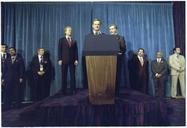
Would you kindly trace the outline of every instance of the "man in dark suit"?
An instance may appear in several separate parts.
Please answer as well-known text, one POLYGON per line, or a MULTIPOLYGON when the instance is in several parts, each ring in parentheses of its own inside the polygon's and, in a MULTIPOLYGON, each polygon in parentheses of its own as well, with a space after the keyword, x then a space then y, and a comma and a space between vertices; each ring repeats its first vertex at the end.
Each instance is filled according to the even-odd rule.
POLYGON ((51 62, 48 57, 46 57, 44 48, 39 48, 37 52, 37 55, 34 56, 31 63, 32 72, 34 81, 34 85, 32 95, 32 97, 34 101, 38 101, 43 99, 49 96, 50 92, 50 82, 49 82, 50 80, 49 75, 51 66, 51 62))
POLYGON ((138 51, 137 55, 134 55, 131 61, 132 61, 131 63, 133 67, 133 71, 134 77, 133 85, 131 85, 133 89, 134 89, 147 94, 148 92, 148 78, 149 74, 148 67, 148 61, 144 54, 144 50, 143 48, 139 48, 138 51))
MULTIPOLYGON (((10 57, 10 55, 11 54, 7 53, 7 45, 3 43, 1 45, 1 80, 3 80, 3 77, 2 77, 5 71, 4 69, 5 65, 5 63, 6 59, 10 57)), ((1 96, 3 97, 1 97, 3 104, 4 102, 4 97, 5 99, 4 90, 4 81, 1 81, 1 86, 2 84, 1 89, 2 89, 1 92, 1 96)))
POLYGON ((64 29, 65 37, 60 38, 58 48, 58 62, 59 64, 62 68, 62 86, 61 90, 65 95, 67 92, 67 78, 68 68, 70 72, 70 92, 71 94, 75 94, 76 92, 76 87, 75 70, 75 66, 78 65, 78 51, 77 44, 76 40, 75 40, 71 37, 72 33, 72 29, 71 26, 66 26, 64 29))
POLYGON ((5 69, 4 75, 3 73, 3 78, 5 89, 5 107, 10 108, 13 102, 15 102, 15 106, 18 107, 20 107, 23 96, 23 89, 22 85, 24 77, 25 68, 23 59, 21 55, 16 53, 16 49, 12 47, 8 49, 10 50, 9 51, 10 57, 6 59, 5 64, 4 71, 5 69))
POLYGON ((156 55, 156 59, 151 62, 151 66, 152 76, 154 82, 155 88, 155 96, 158 97, 164 97, 164 91, 165 83, 167 75, 167 64, 166 60, 162 57, 162 53, 161 52, 157 52, 156 55))
POLYGON ((119 35, 117 32, 117 26, 114 24, 113 24, 109 26, 109 29, 110 35, 114 36, 118 41, 119 45, 119 49, 120 49, 118 53, 117 60, 117 68, 116 81, 115 92, 116 96, 119 96, 119 91, 121 80, 121 74, 124 73, 122 69, 122 66, 124 66, 124 61, 125 57, 124 55, 126 51, 126 45, 124 37, 119 35))
POLYGON ((100 31, 101 24, 101 21, 99 19, 95 18, 92 23, 92 34, 97 36, 98 35, 104 34, 100 31))
POLYGON ((11 56, 9 55, 11 54, 7 53, 7 45, 5 44, 1 44, 1 72, 3 75, 4 69, 5 60, 11 56))

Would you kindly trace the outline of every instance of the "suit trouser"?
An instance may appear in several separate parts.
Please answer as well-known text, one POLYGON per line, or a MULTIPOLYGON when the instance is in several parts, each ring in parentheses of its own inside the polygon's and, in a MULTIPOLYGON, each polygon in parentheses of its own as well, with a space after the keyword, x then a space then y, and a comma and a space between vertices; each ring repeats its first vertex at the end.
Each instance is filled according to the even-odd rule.
POLYGON ((35 79, 34 91, 33 89, 34 92, 33 93, 34 97, 33 95, 35 101, 38 101, 43 99, 47 97, 48 95, 49 97, 48 92, 45 91, 47 90, 51 87, 48 86, 49 83, 47 83, 47 79, 45 75, 43 76, 37 76, 35 79))
POLYGON ((68 68, 70 72, 70 87, 71 91, 74 91, 76 89, 75 80, 75 65, 73 64, 62 64, 62 91, 64 91, 65 92, 67 88, 67 82, 68 68))
POLYGON ((177 75, 171 75, 171 97, 176 97, 177 93, 177 86, 178 80, 179 80, 181 92, 183 97, 185 97, 185 77, 184 73, 181 73, 177 75))
POLYGON ((122 72, 122 66, 125 66, 123 65, 124 63, 124 55, 118 55, 117 58, 117 64, 116 77, 116 81, 115 85, 116 83, 115 88, 115 95, 118 96, 119 96, 120 83, 121 83, 122 74, 123 70, 122 72))
POLYGON ((10 107, 13 102, 15 102, 16 105, 20 105, 22 100, 22 86, 19 82, 18 80, 10 80, 6 82, 4 89, 5 105, 5 107, 10 107))
POLYGON ((165 83, 165 78, 162 77, 157 79, 155 77, 154 80, 155 92, 155 96, 158 97, 164 97, 164 93, 165 83))

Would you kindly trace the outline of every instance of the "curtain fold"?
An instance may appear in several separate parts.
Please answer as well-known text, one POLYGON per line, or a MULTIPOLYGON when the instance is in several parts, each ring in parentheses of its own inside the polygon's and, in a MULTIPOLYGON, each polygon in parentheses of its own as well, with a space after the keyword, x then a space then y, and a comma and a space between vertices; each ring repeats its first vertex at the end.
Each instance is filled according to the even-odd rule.
MULTIPOLYGON (((90 33, 91 27, 91 22, 93 18, 98 18, 102 20, 102 32, 108 34, 108 25, 114 23, 118 25, 119 34, 125 36, 127 48, 127 53, 131 50, 135 52, 141 47, 144 48, 147 55, 150 60, 154 59, 155 55, 155 52, 159 50, 163 52, 166 59, 169 55, 170 51, 174 46, 174 30, 172 9, 173 5, 172 3, 143 3, 111 2, 65 2, 35 3, 2 3, 2 23, 3 21, 2 30, 2 41, 8 44, 8 46, 16 46, 19 52, 23 55, 27 69, 29 69, 29 64, 34 54, 36 54, 37 48, 44 47, 50 54, 50 60, 51 58, 55 74, 55 79, 52 83, 51 88, 51 96, 61 88, 61 69, 57 62, 57 57, 58 41, 64 34, 64 27, 69 24, 73 29, 73 38, 78 41, 79 63, 76 72, 77 87, 82 88, 83 84, 84 73, 82 71, 82 52, 84 44, 84 38, 86 34, 90 33)), ((152 84, 150 84, 150 94, 154 94, 154 89, 152 84)), ((27 88, 26 97, 29 97, 29 88, 27 88)), ((128 82, 123 86, 127 86, 128 82)))

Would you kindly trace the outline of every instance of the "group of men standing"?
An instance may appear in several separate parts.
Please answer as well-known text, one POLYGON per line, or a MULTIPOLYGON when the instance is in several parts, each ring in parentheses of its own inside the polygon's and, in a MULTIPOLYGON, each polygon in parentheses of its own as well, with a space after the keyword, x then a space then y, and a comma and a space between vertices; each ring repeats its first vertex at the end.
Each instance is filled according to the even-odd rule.
MULTIPOLYGON (((23 101, 24 92, 25 74, 26 76, 24 60, 21 55, 17 53, 16 49, 14 47, 10 47, 7 52, 7 45, 5 44, 1 44, 1 78, 2 92, 1 90, 2 96, 2 101, 4 105, 5 109, 9 109, 13 107, 19 108, 21 106, 21 102, 23 101)), ((39 48, 37 53, 33 58, 31 62, 32 77, 33 83, 32 88, 33 88, 31 93, 33 102, 34 101, 38 101, 43 99, 49 96, 50 90, 50 81, 49 74, 50 76, 51 63, 44 53, 46 51, 42 48, 39 48)))
MULTIPOLYGON (((168 81, 168 74, 170 74, 171 78, 171 98, 177 98, 177 91, 178 79, 179 81, 180 89, 182 97, 183 98, 187 97, 185 96, 185 60, 184 56, 180 55, 180 48, 174 48, 173 50, 173 54, 169 56, 169 58, 167 62, 163 57, 162 53, 160 51, 156 52, 156 59, 151 61, 151 67, 152 77, 154 85, 155 91, 155 96, 158 97, 164 97, 164 95, 167 79, 168 81)), ((137 55, 136 53, 129 62, 129 69, 130 83, 133 89, 137 90, 146 94, 148 94, 149 76, 149 62, 147 58, 144 53, 144 49, 139 47, 137 55)))
MULTIPOLYGON (((25 68, 23 59, 20 54, 16 54, 16 49, 12 47, 9 48, 9 52, 6 52, 6 45, 1 43, 1 65, 2 77, 1 75, 2 83, 2 93, 3 101, 8 108, 14 101, 18 107, 22 98, 20 94, 24 94, 20 92, 24 81, 25 68)), ((182 95, 185 98, 185 61, 184 57, 180 53, 180 48, 174 48, 174 54, 169 57, 169 63, 164 59, 161 52, 156 52, 156 59, 151 62, 152 79, 153 77, 156 92, 156 96, 163 97, 164 95, 164 87, 168 72, 168 63, 171 73, 171 97, 176 98, 177 82, 179 78, 182 95)), ((64 37, 60 38, 58 46, 58 63, 61 67, 62 79, 62 86, 60 91, 65 95, 67 94, 67 79, 68 69, 70 72, 70 94, 76 94, 76 80, 75 71, 78 64, 78 51, 77 44, 76 40, 72 38, 72 30, 71 26, 66 26, 64 29, 64 37)), ((44 48, 39 48, 36 55, 33 58, 31 64, 32 76, 34 81, 33 90, 32 96, 34 101, 42 100, 49 95, 50 89, 50 79, 51 63, 50 58, 46 56, 44 48)), ((129 68, 130 83, 132 88, 142 92, 148 94, 149 74, 149 62, 144 52, 145 52, 143 48, 139 48, 137 54, 133 55, 128 64, 129 68)), ((123 67, 125 56, 126 48, 125 38, 117 33, 117 25, 113 24, 109 26, 109 33, 117 39, 119 47, 119 51, 117 57, 117 63, 116 86, 116 96, 119 96, 120 87, 120 83, 122 78, 122 72, 121 67, 123 67)), ((100 30, 101 25, 101 21, 98 19, 94 19, 92 23, 92 30, 91 35, 96 36, 103 34, 100 30)))

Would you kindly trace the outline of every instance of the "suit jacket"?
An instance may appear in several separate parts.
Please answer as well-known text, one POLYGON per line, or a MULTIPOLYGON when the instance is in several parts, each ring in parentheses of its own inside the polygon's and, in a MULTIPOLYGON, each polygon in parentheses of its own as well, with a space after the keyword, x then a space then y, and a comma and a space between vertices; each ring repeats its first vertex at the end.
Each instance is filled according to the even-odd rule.
POLYGON ((58 60, 62 60, 62 63, 65 64, 74 64, 75 60, 78 60, 78 55, 77 42, 74 40, 72 40, 71 45, 71 47, 69 47, 68 42, 66 38, 67 37, 64 37, 59 40, 58 49, 58 60))
POLYGON ((5 79, 5 81, 11 82, 13 80, 19 80, 21 77, 23 80, 24 76, 25 68, 23 59, 21 55, 17 54, 16 55, 16 59, 15 57, 14 63, 12 63, 11 58, 12 57, 7 58, 5 62, 5 66, 4 69, 5 71, 3 75, 3 79, 5 79))
POLYGON ((4 59, 1 55, 1 69, 2 77, 5 71, 5 62, 10 56, 10 54, 8 53, 6 53, 6 57, 4 59))
POLYGON ((41 64, 39 61, 38 55, 35 55, 32 60, 31 65, 32 73, 34 78, 36 78, 40 75, 38 75, 38 71, 40 71, 40 64, 43 65, 43 71, 46 73, 42 76, 46 76, 46 78, 49 74, 50 70, 51 65, 50 67, 50 62, 48 58, 44 55, 43 57, 43 61, 41 64))
POLYGON ((115 34, 115 36, 118 41, 120 47, 120 51, 119 52, 123 54, 126 52, 126 45, 124 37, 117 34, 116 36, 115 34))
POLYGON ((158 64, 157 60, 153 60, 151 63, 151 67, 152 75, 153 78, 157 78, 155 76, 156 73, 158 73, 162 75, 161 77, 165 77, 167 74, 167 70, 168 72, 167 67, 167 63, 165 59, 161 59, 161 62, 159 63, 158 64))
POLYGON ((180 73, 184 73, 185 71, 185 60, 184 56, 181 55, 180 54, 178 59, 176 54, 172 54, 174 55, 170 55, 169 58, 169 64, 171 72, 171 75, 178 75, 180 73))
POLYGON ((132 59, 132 62, 131 62, 133 69, 132 68, 133 72, 133 73, 135 84, 139 84, 135 82, 138 82, 139 79, 142 78, 142 72, 144 74, 144 78, 147 82, 148 84, 148 78, 149 74, 148 67, 149 64, 147 58, 145 57, 143 57, 144 63, 142 67, 141 64, 139 60, 137 55, 134 55, 132 59))

